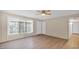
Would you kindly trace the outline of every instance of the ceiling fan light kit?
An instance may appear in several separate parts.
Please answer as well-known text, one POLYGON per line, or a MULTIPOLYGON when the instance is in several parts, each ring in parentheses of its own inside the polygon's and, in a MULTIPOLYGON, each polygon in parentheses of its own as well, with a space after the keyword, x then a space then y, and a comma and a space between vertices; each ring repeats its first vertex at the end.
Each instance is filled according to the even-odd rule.
POLYGON ((44 16, 47 15, 43 13, 40 15, 44 16))
POLYGON ((51 14, 51 10, 41 10, 40 13, 41 16, 50 16, 51 14))

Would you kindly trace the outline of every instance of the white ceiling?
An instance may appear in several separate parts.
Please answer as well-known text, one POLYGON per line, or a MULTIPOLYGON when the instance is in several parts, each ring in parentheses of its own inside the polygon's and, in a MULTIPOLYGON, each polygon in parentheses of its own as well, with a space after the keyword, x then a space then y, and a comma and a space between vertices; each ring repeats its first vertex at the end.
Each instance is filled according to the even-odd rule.
POLYGON ((18 15, 23 16, 34 18, 42 20, 44 19, 48 19, 58 17, 69 15, 75 14, 79 14, 79 10, 51 10, 52 14, 53 15, 47 16, 42 16, 38 14, 40 13, 36 11, 38 10, 6 10, 2 11, 5 12, 18 15))

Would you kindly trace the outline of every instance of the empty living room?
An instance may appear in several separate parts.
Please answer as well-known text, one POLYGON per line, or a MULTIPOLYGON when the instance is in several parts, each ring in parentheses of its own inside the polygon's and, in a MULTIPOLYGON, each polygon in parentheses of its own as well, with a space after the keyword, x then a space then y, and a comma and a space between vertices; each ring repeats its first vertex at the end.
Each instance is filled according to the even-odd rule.
POLYGON ((0 49, 72 49, 70 48, 75 49, 79 48, 79 10, 1 10, 0 13, 0 49))
POLYGON ((0 0, 0 59, 79 59, 79 6, 79 0, 0 0))

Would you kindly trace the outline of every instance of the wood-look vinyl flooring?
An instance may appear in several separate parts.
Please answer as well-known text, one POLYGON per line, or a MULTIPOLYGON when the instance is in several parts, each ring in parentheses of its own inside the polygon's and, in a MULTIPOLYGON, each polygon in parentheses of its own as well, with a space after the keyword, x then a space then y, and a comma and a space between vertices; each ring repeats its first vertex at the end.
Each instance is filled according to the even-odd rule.
POLYGON ((54 37, 46 35, 41 34, 39 35, 33 36, 22 39, 19 39, 6 42, 2 43, 0 43, 0 49, 61 49, 67 41, 67 40, 54 37))

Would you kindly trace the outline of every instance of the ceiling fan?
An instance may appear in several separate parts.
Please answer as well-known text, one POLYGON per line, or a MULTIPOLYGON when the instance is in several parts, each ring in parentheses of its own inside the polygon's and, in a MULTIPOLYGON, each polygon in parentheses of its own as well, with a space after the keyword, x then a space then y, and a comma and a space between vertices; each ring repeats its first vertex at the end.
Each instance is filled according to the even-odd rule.
POLYGON ((38 11, 39 13, 39 15, 44 16, 50 16, 51 14, 51 10, 42 10, 38 11))

